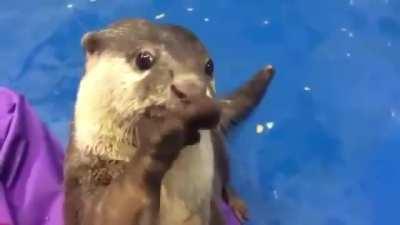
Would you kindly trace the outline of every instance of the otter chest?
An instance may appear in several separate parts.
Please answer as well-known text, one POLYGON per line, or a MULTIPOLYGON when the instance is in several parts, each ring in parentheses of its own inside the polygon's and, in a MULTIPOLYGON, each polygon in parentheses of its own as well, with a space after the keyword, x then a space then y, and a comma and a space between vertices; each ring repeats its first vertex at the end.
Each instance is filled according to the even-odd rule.
POLYGON ((210 201, 212 196, 212 187, 214 175, 214 154, 210 131, 201 131, 201 138, 199 143, 195 145, 186 147, 180 154, 180 155, 166 175, 163 181, 161 203, 161 211, 162 221, 165 221, 165 224, 179 224, 190 219, 194 216, 199 218, 192 218, 202 224, 208 220, 209 214, 210 201))

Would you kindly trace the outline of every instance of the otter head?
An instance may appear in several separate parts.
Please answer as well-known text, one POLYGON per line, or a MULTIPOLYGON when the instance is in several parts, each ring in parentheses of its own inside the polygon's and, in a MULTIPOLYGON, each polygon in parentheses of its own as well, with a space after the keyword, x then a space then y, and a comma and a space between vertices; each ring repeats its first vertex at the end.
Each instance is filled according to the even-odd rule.
POLYGON ((133 125, 148 106, 165 105, 171 108, 177 107, 185 101, 207 95, 211 97, 213 93, 213 63, 205 48, 192 32, 178 26, 154 24, 144 20, 125 20, 111 25, 106 29, 85 34, 81 41, 86 53, 85 72, 80 83, 75 112, 74 133, 74 140, 80 149, 86 149, 88 153, 119 160, 127 160, 132 152, 131 148, 133 139, 133 125))

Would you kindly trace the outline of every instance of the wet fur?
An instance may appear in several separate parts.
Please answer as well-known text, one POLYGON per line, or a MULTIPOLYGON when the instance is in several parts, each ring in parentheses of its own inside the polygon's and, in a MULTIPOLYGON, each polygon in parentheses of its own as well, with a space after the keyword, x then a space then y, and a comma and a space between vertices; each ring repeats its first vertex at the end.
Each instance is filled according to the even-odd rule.
MULTIPOLYGON (((86 40, 92 38, 86 36, 83 40, 86 44, 88 54, 86 63, 85 74, 81 82, 76 105, 76 112, 71 129, 71 136, 67 154, 65 171, 66 199, 65 211, 66 225, 83 225, 83 219, 88 216, 84 210, 86 204, 90 204, 90 199, 96 197, 96 190, 104 188, 116 179, 123 173, 127 163, 135 155, 136 147, 134 142, 132 125, 140 114, 147 106, 161 104, 165 101, 162 96, 168 95, 161 87, 153 89, 150 95, 144 88, 140 93, 132 87, 136 85, 150 83, 156 86, 169 80, 146 80, 146 76, 137 76, 137 72, 128 67, 123 56, 119 54, 119 50, 128 46, 118 46, 106 45, 97 39, 94 43, 86 40), (115 72, 123 78, 114 79, 115 72), (119 88, 126 84, 126 88, 119 88), (95 51, 100 49, 101 54, 95 51)), ((271 71, 263 70, 258 77, 259 84, 251 83, 246 84, 252 92, 241 92, 220 104, 227 110, 221 124, 217 130, 203 131, 200 143, 186 148, 166 174, 161 187, 161 200, 160 217, 161 224, 169 225, 188 224, 198 225, 209 224, 220 224, 222 221, 215 203, 222 198, 229 202, 234 196, 224 195, 229 183, 229 163, 223 139, 233 121, 237 121, 252 110, 261 98, 272 76, 271 71)), ((128 21, 113 25, 120 28, 101 31, 106 36, 101 38, 116 37, 130 29, 128 21)), ((196 40, 189 32, 178 27, 172 26, 167 29, 178 32, 187 32, 182 40, 196 40)), ((177 60, 183 60, 183 54, 178 54, 174 56, 164 54, 166 58, 173 57, 177 60)), ((139 25, 143 22, 143 30, 148 25, 146 21, 136 21, 139 25)), ((210 80, 208 93, 212 94, 212 84, 210 80)), ((141 191, 137 190, 137 198, 141 197, 141 191)), ((170 31, 160 35, 171 35, 170 31)), ((207 54, 199 50, 198 55, 207 54)), ((184 61, 189 65, 194 62, 184 61)))

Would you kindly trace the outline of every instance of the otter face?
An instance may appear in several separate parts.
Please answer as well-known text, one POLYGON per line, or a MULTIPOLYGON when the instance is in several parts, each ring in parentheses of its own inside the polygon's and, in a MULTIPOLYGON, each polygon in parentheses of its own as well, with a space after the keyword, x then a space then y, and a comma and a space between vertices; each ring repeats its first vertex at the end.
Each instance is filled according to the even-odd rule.
POLYGON ((132 135, 131 127, 138 117, 147 107, 155 105, 167 105, 167 107, 174 107, 192 96, 207 95, 212 96, 213 90, 213 63, 204 47, 192 33, 181 27, 169 25, 157 25, 144 20, 126 20, 113 24, 102 31, 86 33, 82 40, 82 44, 86 52, 86 60, 85 73, 81 81, 77 98, 75 118, 75 137, 82 143, 83 147, 90 147, 95 148, 96 144, 92 140, 105 139, 116 142, 125 142, 129 144, 132 135))

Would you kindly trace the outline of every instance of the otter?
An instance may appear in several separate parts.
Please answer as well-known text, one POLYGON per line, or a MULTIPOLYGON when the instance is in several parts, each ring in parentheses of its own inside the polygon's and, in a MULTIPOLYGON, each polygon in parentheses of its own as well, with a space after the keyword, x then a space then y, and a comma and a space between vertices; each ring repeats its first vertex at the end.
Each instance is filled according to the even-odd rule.
MULTIPOLYGON (((108 207, 111 212, 124 218, 133 218, 122 216, 133 211, 120 208, 101 200, 105 198, 101 193, 108 193, 111 187, 119 185, 120 180, 129 177, 133 180, 140 180, 144 175, 139 171, 147 171, 152 167, 140 168, 142 157, 138 156, 144 146, 139 144, 138 137, 143 137, 138 128, 150 109, 156 107, 165 107, 170 115, 185 114, 182 105, 191 104, 198 112, 203 109, 200 99, 212 98, 217 101, 220 114, 216 126, 200 126, 207 118, 192 115, 196 129, 185 133, 185 143, 179 151, 179 143, 173 146, 174 151, 153 147, 155 152, 180 152, 174 157, 168 157, 167 167, 158 171, 160 184, 155 185, 131 183, 129 191, 136 190, 135 198, 124 206, 151 216, 140 216, 140 221, 133 219, 129 222, 119 224, 201 225, 208 224, 225 224, 217 207, 218 201, 224 200, 233 207, 239 219, 243 220, 247 218, 246 206, 229 185, 229 163, 224 143, 224 138, 233 126, 245 118, 261 100, 274 75, 273 66, 268 66, 261 70, 251 79, 231 94, 219 100, 215 96, 213 62, 204 46, 192 32, 180 26, 165 24, 157 24, 141 19, 126 19, 114 23, 102 30, 85 33, 82 39, 82 45, 85 51, 86 61, 77 96, 65 166, 65 217, 66 225, 114 224, 118 221, 101 222, 92 218, 104 214, 108 207), (160 190, 148 195, 147 189, 160 190), (155 203, 156 207, 148 207, 149 202, 155 203), (160 201, 155 201, 157 194, 153 193, 158 193, 160 201), (147 219, 157 217, 157 220, 147 219)), ((113 192, 113 202, 130 199, 128 194, 121 187, 113 192)), ((147 136, 155 135, 161 130, 154 130, 152 134, 147 128, 147 136)))
MULTIPOLYGON (((211 129, 218 123, 219 115, 219 109, 211 99, 200 96, 180 98, 182 104, 171 108, 163 106, 150 106, 134 125, 135 135, 136 152, 129 162, 123 163, 123 171, 106 185, 98 185, 97 181, 83 183, 81 193, 84 192, 84 198, 74 199, 68 198, 67 207, 81 207, 74 209, 79 211, 80 216, 73 215, 74 211, 70 208, 67 213, 72 213, 68 219, 67 224, 78 224, 109 225, 113 224, 126 225, 160 225, 160 219, 159 215, 161 182, 165 174, 179 154, 183 147, 197 143, 198 129, 211 129)), ((80 177, 89 176, 93 174, 90 170, 80 171, 80 177)), ((69 194, 77 193, 78 189, 69 189, 69 194)), ((113 169, 115 165, 109 165, 107 169, 113 169)))

